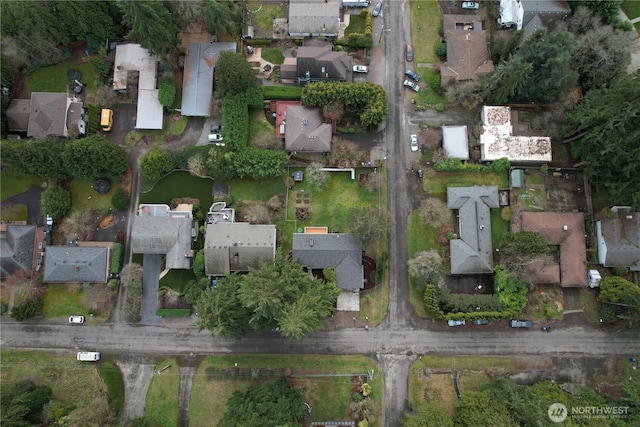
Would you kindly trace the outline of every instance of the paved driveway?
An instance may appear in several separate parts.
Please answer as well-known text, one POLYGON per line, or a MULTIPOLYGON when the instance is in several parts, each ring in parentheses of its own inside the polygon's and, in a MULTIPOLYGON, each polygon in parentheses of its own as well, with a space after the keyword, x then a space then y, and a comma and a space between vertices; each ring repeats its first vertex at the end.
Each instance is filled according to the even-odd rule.
POLYGON ((146 325, 162 325, 161 318, 156 316, 157 302, 157 293, 158 293, 161 256, 154 254, 145 254, 143 258, 143 289, 141 315, 141 324, 146 325))
POLYGON ((3 201, 0 205, 2 209, 5 209, 12 205, 19 204, 23 204, 27 206, 27 224, 43 224, 43 219, 40 207, 40 200, 43 189, 36 186, 31 186, 27 191, 10 197, 3 201))

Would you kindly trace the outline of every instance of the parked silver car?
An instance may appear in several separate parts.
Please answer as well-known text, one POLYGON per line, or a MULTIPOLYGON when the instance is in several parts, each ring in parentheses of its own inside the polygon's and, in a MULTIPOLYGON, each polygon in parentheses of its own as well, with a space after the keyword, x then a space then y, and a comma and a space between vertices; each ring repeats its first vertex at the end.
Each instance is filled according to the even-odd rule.
POLYGON ((404 80, 403 84, 405 87, 410 89, 416 92, 419 92, 420 88, 417 84, 408 80, 404 80))

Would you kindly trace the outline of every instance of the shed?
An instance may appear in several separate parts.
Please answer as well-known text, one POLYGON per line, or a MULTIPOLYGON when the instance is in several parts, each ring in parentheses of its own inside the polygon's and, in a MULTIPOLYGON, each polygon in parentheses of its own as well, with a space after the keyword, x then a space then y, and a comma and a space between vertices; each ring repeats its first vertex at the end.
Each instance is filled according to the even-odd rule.
POLYGON ((524 186, 524 177, 523 170, 521 169, 513 169, 511 172, 511 187, 514 188, 520 188, 524 186))
POLYGON ((443 147, 446 153, 449 158, 458 158, 462 160, 468 160, 469 158, 468 140, 467 131, 467 126, 446 126, 442 125, 443 141, 443 147))
POLYGON ((301 171, 294 171, 292 175, 294 181, 297 182, 302 182, 303 180, 303 172, 301 171))

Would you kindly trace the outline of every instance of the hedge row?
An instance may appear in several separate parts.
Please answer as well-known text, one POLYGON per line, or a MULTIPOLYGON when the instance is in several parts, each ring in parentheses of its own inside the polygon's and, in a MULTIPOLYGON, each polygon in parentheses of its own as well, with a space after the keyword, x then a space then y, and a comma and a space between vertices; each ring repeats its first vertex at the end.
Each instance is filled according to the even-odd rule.
POLYGON ((158 309, 156 310, 156 314, 157 316, 166 317, 187 317, 191 316, 191 310, 189 309, 158 309))
POLYGON ((519 313, 512 310, 496 311, 478 311, 464 312, 444 313, 439 303, 439 295, 437 287, 430 284, 426 286, 423 297, 425 307, 430 314, 437 319, 452 320, 472 320, 479 319, 494 320, 509 319, 515 317, 519 313))
POLYGON ((112 251, 111 260, 110 273, 114 274, 120 272, 122 265, 122 261, 123 257, 124 249, 123 245, 119 243, 114 243, 112 251))
POLYGON ((479 164, 463 163, 459 158, 448 158, 437 162, 433 165, 436 171, 462 171, 485 172, 505 172, 509 170, 510 164, 509 160, 507 158, 503 158, 493 161, 487 166, 479 164))

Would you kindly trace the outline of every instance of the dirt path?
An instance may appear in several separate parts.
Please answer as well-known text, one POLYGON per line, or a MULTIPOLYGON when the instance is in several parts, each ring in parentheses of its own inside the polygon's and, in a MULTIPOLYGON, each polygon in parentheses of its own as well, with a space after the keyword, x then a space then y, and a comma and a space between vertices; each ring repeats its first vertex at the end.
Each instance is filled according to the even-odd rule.
POLYGON ((125 385, 125 397, 121 420, 121 425, 127 425, 128 421, 135 418, 144 416, 145 412, 145 402, 147 393, 154 370, 155 365, 142 364, 141 361, 133 360, 119 361, 118 364, 122 372, 125 385))

